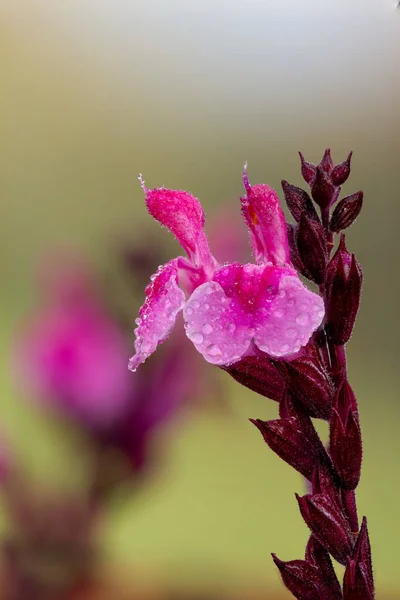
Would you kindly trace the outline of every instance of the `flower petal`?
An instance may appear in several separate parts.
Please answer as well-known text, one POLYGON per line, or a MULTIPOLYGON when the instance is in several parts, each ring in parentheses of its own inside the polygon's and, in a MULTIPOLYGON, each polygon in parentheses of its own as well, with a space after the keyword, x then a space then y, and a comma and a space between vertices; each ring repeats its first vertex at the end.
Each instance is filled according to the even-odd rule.
POLYGON ((256 332, 254 339, 255 343, 259 349, 272 356, 279 357, 284 356, 298 352, 302 346, 306 345, 313 333, 321 323, 324 316, 324 303, 320 296, 308 290, 296 276, 284 276, 280 279, 278 291, 270 305, 260 309, 257 319, 256 332))
POLYGON ((172 190, 164 188, 158 188, 149 190, 145 189, 146 197, 146 203, 149 213, 158 221, 172 232, 187 253, 191 261, 194 265, 212 269, 216 261, 212 256, 204 229, 205 215, 199 200, 189 193, 181 190, 172 190))
POLYGON ((178 314, 182 309, 185 303, 185 294, 178 286, 178 259, 173 259, 160 268, 156 274, 152 276, 151 282, 146 289, 146 300, 139 312, 138 326, 135 330, 136 339, 135 344, 136 354, 129 360, 129 368, 134 372, 141 363, 156 350, 157 346, 167 338, 173 329, 178 314))
POLYGON ((220 284, 214 281, 205 283, 196 289, 187 302, 183 312, 185 323, 186 333, 197 349, 209 363, 220 365, 228 365, 239 360, 249 347, 251 342, 253 332, 250 325, 251 318, 238 308, 234 300, 228 298, 220 284))
POLYGON ((250 185, 247 176, 246 168, 243 175, 243 180, 246 191, 246 197, 241 198, 242 206, 242 212, 250 231, 252 249, 257 263, 271 262, 272 264, 281 266, 290 263, 290 254, 285 217, 275 190, 265 184, 250 185))

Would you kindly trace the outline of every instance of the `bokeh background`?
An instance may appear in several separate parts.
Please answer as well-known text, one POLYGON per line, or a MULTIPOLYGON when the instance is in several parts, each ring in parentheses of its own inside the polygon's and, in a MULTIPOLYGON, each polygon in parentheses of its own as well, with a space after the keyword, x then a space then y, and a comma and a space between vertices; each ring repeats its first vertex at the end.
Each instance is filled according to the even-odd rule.
MULTIPOLYGON (((111 273, 110 248, 121 239, 141 244, 151 254, 153 238, 169 236, 147 217, 137 176, 142 171, 148 185, 188 189, 201 199, 211 219, 220 206, 238 207, 243 162, 248 161, 251 181, 266 182, 279 190, 282 177, 301 186, 298 150, 315 163, 328 145, 338 163, 353 149, 353 172, 343 192, 365 191, 365 208, 348 235, 348 245, 363 265, 365 285, 361 311, 348 351, 351 380, 358 395, 365 443, 363 475, 358 495, 360 512, 368 515, 379 598, 395 598, 400 591, 399 506, 400 485, 399 318, 399 201, 400 13, 391 0, 201 0, 2 0, 0 7, 1 138, 0 299, 0 425, 38 481, 74 486, 83 458, 73 453, 71 440, 64 430, 23 401, 10 376, 10 350, 25 314, 31 310, 37 293, 36 272, 43 255, 56 249, 71 249, 91 259, 100 272, 111 273)), ((162 471, 130 502, 113 501, 99 533, 105 566, 140 582, 184 590, 231 590, 247 598, 260 589, 269 598, 280 598, 281 584, 268 554, 273 551, 284 560, 302 556, 307 534, 293 495, 303 489, 301 478, 267 449, 247 418, 275 418, 277 405, 252 393, 220 374, 219 391, 196 409, 182 413, 164 450, 162 471)), ((132 325, 138 305, 132 304, 132 325)))

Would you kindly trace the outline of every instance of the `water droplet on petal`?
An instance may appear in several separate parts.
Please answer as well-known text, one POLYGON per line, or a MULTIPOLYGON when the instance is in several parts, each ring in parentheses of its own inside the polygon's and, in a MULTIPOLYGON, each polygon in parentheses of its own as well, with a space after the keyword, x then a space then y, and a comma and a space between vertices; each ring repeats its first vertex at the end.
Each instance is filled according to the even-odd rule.
POLYGON ((227 329, 230 333, 234 333, 234 332, 236 329, 236 325, 234 323, 230 323, 227 328, 227 329))
POLYGON ((210 307, 211 306, 207 303, 206 304, 205 302, 204 307, 207 311, 210 307))
POLYGON ((152 346, 151 343, 143 341, 142 342, 140 348, 142 352, 148 352, 150 351, 152 346))
POLYGON ((140 317, 139 317, 135 319, 135 323, 138 325, 140 325, 142 321, 140 317))
POLYGON ((285 314, 283 310, 282 309, 278 309, 273 313, 275 317, 279 319, 284 317, 284 313, 285 314))
POLYGON ((323 310, 319 310, 318 315, 319 318, 322 319, 324 317, 325 311, 323 310))
POLYGON ((209 286, 209 287, 206 288, 206 293, 210 295, 211 294, 213 293, 213 288, 209 286))
POLYGON ((213 330, 212 324, 206 323, 202 328, 203 333, 208 334, 210 334, 213 330))
POLYGON ((291 338, 289 339, 294 339, 297 335, 297 330, 293 328, 290 328, 286 330, 286 337, 291 338))
POLYGON ((201 344, 204 340, 204 338, 202 334, 198 332, 196 332, 190 335, 190 337, 193 343, 197 344, 201 344))
POLYGON ((296 318, 296 323, 300 325, 307 325, 309 321, 309 316, 305 313, 300 313, 296 318))
POLYGON ((207 353, 211 356, 216 356, 221 355, 221 350, 219 346, 215 344, 210 344, 206 349, 207 353))
POLYGON ((284 344, 280 347, 280 351, 283 353, 285 353, 289 351, 290 346, 288 344, 284 344))
POLYGON ((287 295, 286 294, 285 290, 281 290, 278 292, 278 296, 281 298, 283 298, 287 295))
POLYGON ((193 314, 193 309, 191 307, 187 307, 185 312, 186 312, 187 315, 190 316, 193 314))

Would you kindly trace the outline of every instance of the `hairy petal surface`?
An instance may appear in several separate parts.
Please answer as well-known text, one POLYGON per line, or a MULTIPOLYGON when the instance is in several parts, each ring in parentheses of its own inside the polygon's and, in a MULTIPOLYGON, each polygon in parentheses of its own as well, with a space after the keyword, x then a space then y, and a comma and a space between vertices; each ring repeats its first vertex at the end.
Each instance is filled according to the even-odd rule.
POLYGON ((135 353, 129 361, 129 369, 135 371, 139 365, 143 363, 169 335, 174 327, 177 316, 185 304, 185 294, 178 286, 178 265, 179 259, 173 259, 161 267, 151 278, 151 282, 146 289, 146 300, 139 312, 138 325, 135 331, 136 338, 135 345, 135 353))
POLYGON ((234 263, 217 271, 213 280, 198 287, 189 299, 184 310, 184 316, 187 335, 208 362, 219 365, 229 365, 239 360, 246 354, 254 354, 253 341, 260 350, 274 357, 283 357, 294 353, 307 343, 312 334, 321 322, 324 315, 323 302, 321 298, 311 292, 301 283, 293 269, 287 267, 259 266, 250 264, 244 265, 234 263))
POLYGON ((181 190, 172 190, 164 188, 158 188, 149 190, 145 189, 147 207, 150 214, 158 221, 172 232, 188 255, 191 262, 197 266, 201 266, 207 271, 213 271, 216 262, 211 253, 206 235, 204 231, 205 215, 199 200, 189 193, 181 190))

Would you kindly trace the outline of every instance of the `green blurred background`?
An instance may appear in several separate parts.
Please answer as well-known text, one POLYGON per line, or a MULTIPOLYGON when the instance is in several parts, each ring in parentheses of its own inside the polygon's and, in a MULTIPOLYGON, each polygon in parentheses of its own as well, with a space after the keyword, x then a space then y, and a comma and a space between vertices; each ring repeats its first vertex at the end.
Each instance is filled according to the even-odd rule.
MULTIPOLYGON (((10 379, 10 348, 21 319, 33 304, 35 271, 43 253, 54 247, 80 248, 102 268, 108 261, 105 241, 122 234, 135 241, 145 228, 159 236, 168 236, 147 217, 137 176, 142 171, 149 186, 180 187, 194 192, 212 215, 219 203, 236 202, 241 190, 241 169, 247 159, 251 180, 279 188, 282 177, 300 185, 298 149, 311 161, 318 161, 327 145, 338 163, 353 149, 353 174, 343 192, 365 191, 365 209, 348 236, 348 243, 363 265, 365 282, 362 306, 354 337, 348 347, 350 375, 359 399, 365 445, 363 477, 359 490, 360 513, 368 515, 379 594, 399 591, 400 404, 398 400, 399 278, 399 108, 400 14, 389 0, 258 0, 3 0, 0 6, 1 204, 0 232, 1 304, 1 422, 31 469, 45 481, 73 481, 77 470, 69 461, 69 440, 19 401, 10 379)), ((157 574, 161 581, 183 585, 282 588, 268 554, 273 550, 284 560, 302 556, 307 536, 293 494, 302 490, 302 480, 265 447, 247 417, 275 418, 277 405, 240 387, 221 375, 229 400, 224 412, 204 409, 181 419, 165 458, 168 466, 128 507, 116 501, 101 534, 108 563, 157 574)))

